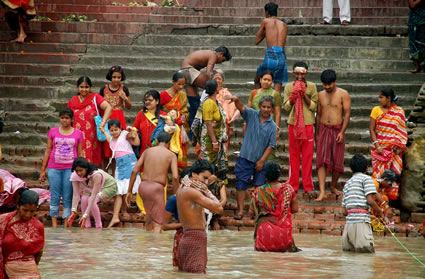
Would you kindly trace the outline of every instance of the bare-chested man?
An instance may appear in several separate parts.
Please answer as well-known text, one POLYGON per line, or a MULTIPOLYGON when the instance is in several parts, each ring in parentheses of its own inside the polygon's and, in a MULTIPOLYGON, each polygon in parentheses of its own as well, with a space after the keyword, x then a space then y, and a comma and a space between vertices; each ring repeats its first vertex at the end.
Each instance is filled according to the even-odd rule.
POLYGON ((230 61, 232 57, 229 51, 224 45, 214 50, 200 50, 193 52, 184 58, 180 71, 184 74, 186 82, 185 89, 188 99, 190 107, 189 108, 189 127, 191 126, 197 110, 200 104, 200 97, 198 91, 198 87, 205 88, 206 81, 210 79, 215 65, 226 61, 230 61), (200 70, 206 67, 206 73, 201 73, 200 70))
POLYGON ((257 69, 257 73, 254 81, 255 83, 255 88, 260 88, 260 73, 265 70, 269 70, 273 72, 274 76, 274 89, 280 93, 281 92, 282 84, 288 82, 288 76, 286 64, 286 58, 284 48, 286 43, 287 33, 287 25, 277 18, 277 13, 278 5, 272 2, 265 5, 265 14, 266 18, 262 20, 260 27, 256 35, 256 45, 262 42, 265 37, 267 48, 264 61, 257 69))
POLYGON ((344 173, 345 132, 348 127, 350 119, 351 101, 349 94, 347 91, 336 86, 336 74, 334 70, 324 70, 321 75, 321 79, 324 89, 318 93, 318 108, 316 118, 316 144, 317 148, 316 155, 316 160, 319 180, 320 196, 314 201, 322 201, 326 196, 325 192, 326 174, 332 172, 332 180, 330 188, 331 192, 340 195, 341 193, 336 187, 340 173, 344 173))
POLYGON ((169 150, 171 135, 165 132, 161 132, 158 136, 158 145, 154 147, 146 149, 138 161, 132 172, 129 184, 130 191, 127 193, 125 201, 128 207, 133 197, 131 190, 132 189, 137 176, 142 168, 143 170, 142 180, 138 189, 139 194, 143 200, 144 207, 146 211, 145 222, 146 230, 150 231, 152 230, 156 233, 160 233, 164 215, 165 207, 164 188, 168 180, 168 172, 171 167, 173 190, 175 193, 179 185, 179 178, 176 154, 169 150))
POLYGON ((185 176, 182 181, 181 186, 178 190, 176 195, 177 199, 177 208, 180 221, 183 225, 184 231, 182 239, 180 241, 178 251, 178 263, 179 271, 198 273, 205 273, 207 261, 207 235, 205 230, 206 222, 203 208, 206 208, 212 212, 218 214, 223 213, 223 208, 219 200, 212 194, 208 188, 208 180, 213 172, 213 166, 206 160, 196 160, 191 167, 192 177, 185 176))

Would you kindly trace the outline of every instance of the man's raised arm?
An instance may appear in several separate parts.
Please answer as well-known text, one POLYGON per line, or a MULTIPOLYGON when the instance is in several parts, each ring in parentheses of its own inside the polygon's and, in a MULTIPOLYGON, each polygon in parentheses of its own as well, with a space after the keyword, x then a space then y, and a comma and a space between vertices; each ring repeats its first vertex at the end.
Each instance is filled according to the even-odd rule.
POLYGON ((237 96, 224 96, 225 101, 226 100, 229 100, 234 103, 236 107, 240 112, 242 114, 244 113, 245 107, 243 103, 241 102, 237 96))

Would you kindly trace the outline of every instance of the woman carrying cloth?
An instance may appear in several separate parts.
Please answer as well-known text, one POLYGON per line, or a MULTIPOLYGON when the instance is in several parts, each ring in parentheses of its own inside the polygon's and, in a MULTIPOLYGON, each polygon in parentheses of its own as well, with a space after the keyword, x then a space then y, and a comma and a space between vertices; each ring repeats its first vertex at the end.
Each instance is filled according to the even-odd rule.
POLYGON ((170 88, 161 92, 160 97, 160 102, 162 106, 166 112, 170 112, 172 109, 177 110, 178 114, 177 118, 175 120, 175 124, 180 127, 180 134, 179 139, 180 149, 182 150, 183 156, 181 159, 179 157, 178 165, 179 169, 183 169, 187 167, 187 148, 188 140, 187 133, 189 128, 187 122, 189 113, 187 106, 187 99, 186 95, 183 90, 185 83, 185 78, 183 74, 179 72, 177 72, 173 75, 172 80, 173 86, 170 88))
POLYGON ((102 145, 97 138, 96 126, 94 118, 97 114, 96 107, 103 112, 103 117, 100 126, 104 127, 112 112, 112 108, 110 104, 104 100, 104 98, 97 93, 91 92, 92 83, 89 77, 81 76, 77 82, 78 94, 71 99, 66 106, 73 110, 74 114, 74 120, 73 127, 79 129, 83 134, 83 157, 92 163, 98 166, 102 165, 102 145))
POLYGON ((39 271, 37 266, 42 256, 44 243, 44 227, 42 223, 34 217, 38 207, 39 197, 37 193, 27 189, 23 188, 18 191, 17 202, 17 210, 6 214, 0 215, 0 279, 7 278, 41 278, 39 271))
MULTIPOLYGON (((407 140, 407 133, 405 115, 403 109, 395 104, 398 98, 392 89, 388 88, 379 92, 378 98, 380 105, 373 108, 370 117, 370 134, 372 142, 372 152, 371 150, 373 172, 372 176, 375 180, 381 177, 385 170, 389 169, 393 169, 397 174, 401 174, 403 166, 402 155, 405 152, 407 140)), ((398 196, 398 183, 393 183, 391 187, 385 187, 385 193, 390 200, 396 200, 398 196)))
MULTIPOLYGON (((210 80, 206 82, 205 88, 208 98, 202 103, 202 119, 203 121, 201 130, 200 145, 201 150, 200 159, 204 159, 215 166, 217 172, 227 170, 227 157, 224 145, 227 141, 226 126, 225 119, 226 121, 226 115, 222 107, 217 101, 218 89, 217 91, 218 86, 216 80, 210 80)), ((224 179, 226 185, 228 179, 224 179)))

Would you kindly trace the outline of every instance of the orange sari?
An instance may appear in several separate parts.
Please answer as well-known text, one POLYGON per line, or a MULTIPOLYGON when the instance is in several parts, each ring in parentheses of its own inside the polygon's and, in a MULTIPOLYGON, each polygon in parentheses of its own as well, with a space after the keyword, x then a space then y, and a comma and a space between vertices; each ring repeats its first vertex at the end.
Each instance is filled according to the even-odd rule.
MULTIPOLYGON (((168 112, 174 109, 178 111, 178 116, 175 120, 176 125, 180 126, 180 131, 186 130, 186 134, 189 130, 188 123, 188 118, 189 114, 187 106, 187 99, 186 94, 182 91, 177 92, 174 97, 170 96, 168 92, 165 89, 160 95, 160 102, 164 110, 168 112)), ((184 134, 183 131, 180 135, 180 147, 183 153, 183 157, 178 162, 178 167, 182 169, 187 167, 187 146, 188 142, 186 142, 182 135, 184 134)))

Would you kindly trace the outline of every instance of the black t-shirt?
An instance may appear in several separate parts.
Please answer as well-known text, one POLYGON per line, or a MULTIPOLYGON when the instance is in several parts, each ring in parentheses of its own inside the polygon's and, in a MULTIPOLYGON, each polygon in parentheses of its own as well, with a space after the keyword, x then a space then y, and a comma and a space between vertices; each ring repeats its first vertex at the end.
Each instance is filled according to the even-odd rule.
MULTIPOLYGON (((130 93, 127 87, 125 85, 123 89, 123 90, 128 98, 129 94, 130 96, 130 93)), ((103 87, 99 90, 99 94, 103 97, 104 97, 104 91, 105 87, 103 87)), ((118 89, 116 90, 112 90, 109 86, 108 84, 108 86, 109 90, 113 93, 115 93, 119 90, 118 89)))

